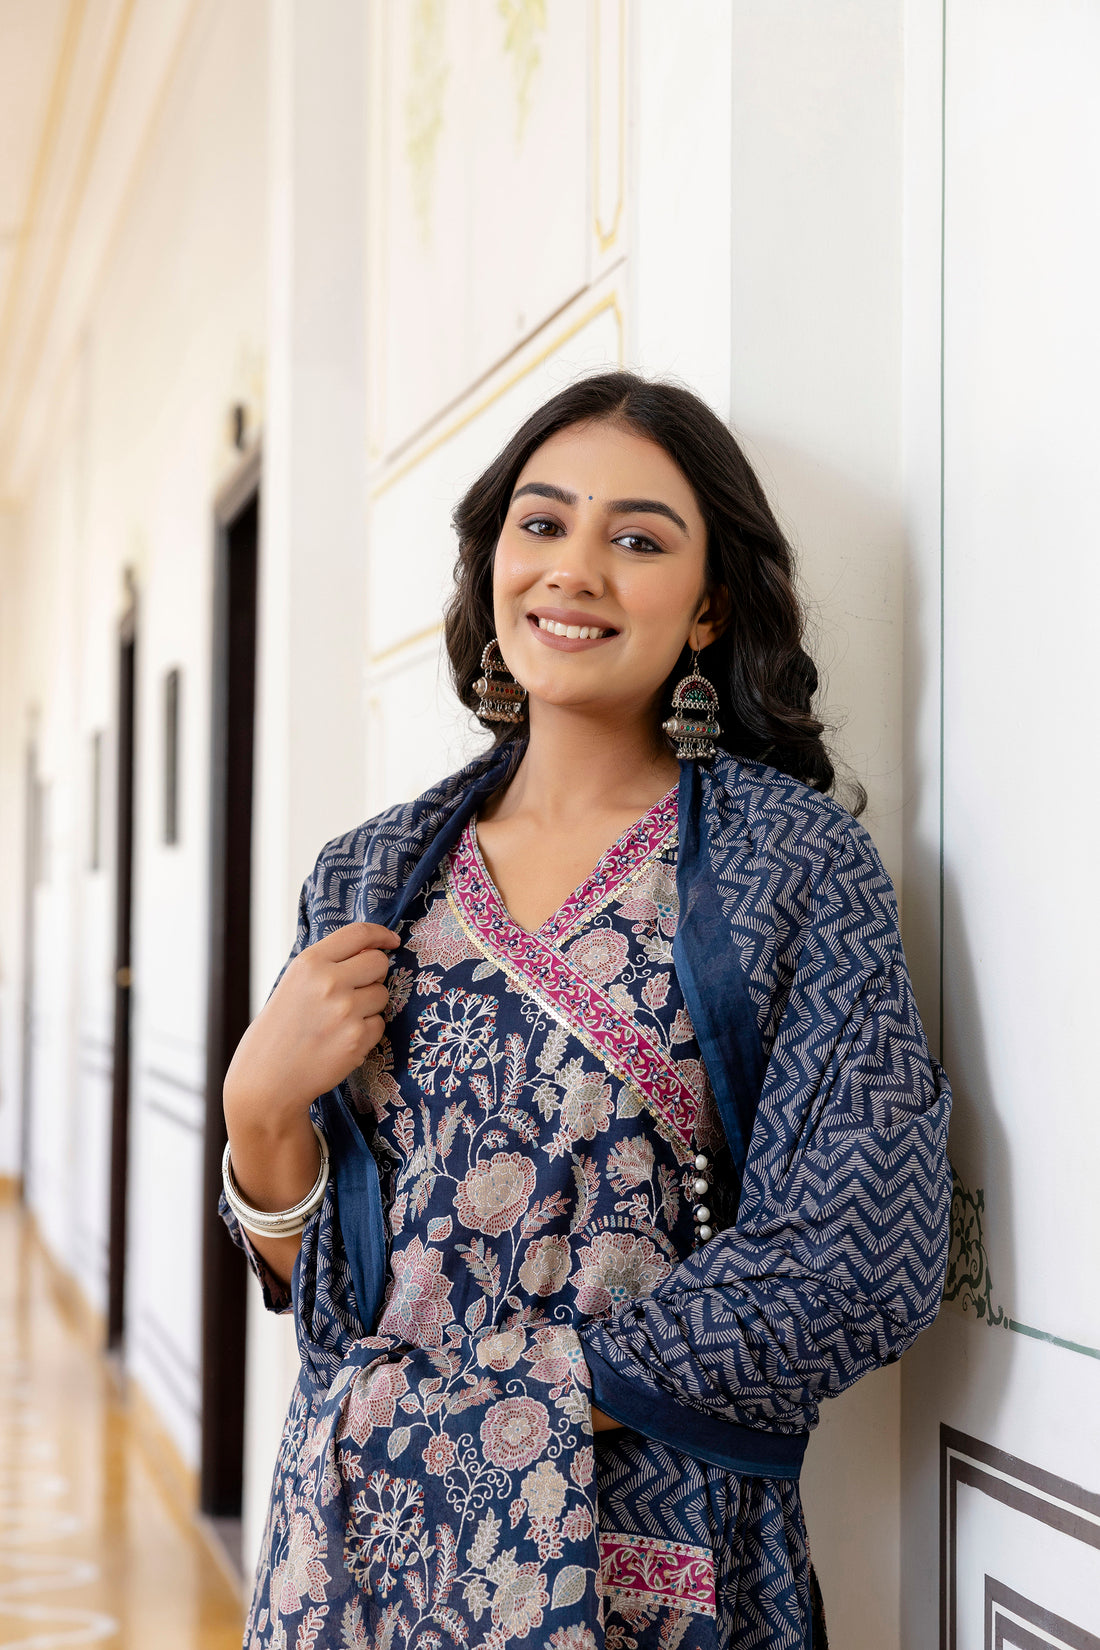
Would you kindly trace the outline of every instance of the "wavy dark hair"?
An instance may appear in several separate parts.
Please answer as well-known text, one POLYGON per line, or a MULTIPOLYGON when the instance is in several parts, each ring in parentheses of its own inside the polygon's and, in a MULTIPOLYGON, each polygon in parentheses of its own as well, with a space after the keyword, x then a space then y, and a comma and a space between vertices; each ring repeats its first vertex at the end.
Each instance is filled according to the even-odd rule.
MULTIPOLYGON (((479 703, 473 689, 485 643, 494 633, 492 584, 494 555, 518 475, 533 452, 558 431, 585 422, 607 422, 656 442, 671 456, 692 487, 707 532, 707 588, 728 592, 728 616, 721 634, 699 654, 699 666, 718 691, 721 745, 734 755, 762 761, 824 793, 835 789, 835 767, 821 736, 826 728, 811 710, 819 674, 804 646, 804 612, 795 587, 793 555, 750 464, 728 428, 696 394, 672 382, 648 379, 628 370, 612 370, 580 378, 535 410, 465 493, 451 515, 459 546, 454 588, 445 614, 445 639, 457 695, 476 714, 479 703)), ((664 689, 662 716, 667 715, 674 683, 687 667, 690 655, 686 648, 664 689)), ((489 724, 499 744, 526 733, 526 721, 518 724, 489 724)), ((848 804, 857 815, 867 803, 862 785, 848 783, 848 804)))

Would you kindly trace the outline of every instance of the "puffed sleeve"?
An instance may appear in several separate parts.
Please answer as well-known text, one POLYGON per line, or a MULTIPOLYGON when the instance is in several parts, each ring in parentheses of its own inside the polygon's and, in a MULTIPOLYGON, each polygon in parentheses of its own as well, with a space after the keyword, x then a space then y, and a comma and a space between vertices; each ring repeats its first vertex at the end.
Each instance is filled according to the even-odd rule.
POLYGON ((854 824, 841 831, 811 890, 786 1000, 765 1069, 736 1223, 693 1252, 645 1299, 582 1327, 596 1405, 644 1433, 646 1411, 661 1415, 659 1435, 672 1442, 680 1423, 686 1443, 700 1414, 778 1433, 802 1432, 815 1425, 820 1399, 836 1395, 869 1370, 897 1359, 937 1313, 946 1270, 951 1185, 945 1148, 951 1095, 944 1073, 929 1052, 904 960, 892 888, 866 832, 854 824))

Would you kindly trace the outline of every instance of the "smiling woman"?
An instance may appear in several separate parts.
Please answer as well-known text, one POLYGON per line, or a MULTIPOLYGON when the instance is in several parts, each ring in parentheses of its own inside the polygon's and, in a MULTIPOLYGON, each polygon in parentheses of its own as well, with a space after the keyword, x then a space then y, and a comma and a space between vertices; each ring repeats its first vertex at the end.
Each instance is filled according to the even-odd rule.
MULTIPOLYGON (((611 372, 580 380, 535 411, 466 494, 453 514, 460 547, 455 590, 447 615, 447 643, 458 695, 476 712, 479 702, 472 686, 486 638, 498 632, 505 657, 522 672, 521 658, 511 658, 496 601, 505 581, 522 596, 523 567, 532 552, 517 549, 525 538, 564 539, 564 584, 545 588, 535 616, 567 626, 596 622, 617 628, 616 591, 660 604, 666 588, 682 601, 681 583, 690 586, 708 626, 693 633, 683 623, 680 657, 669 659, 658 684, 662 711, 667 715, 676 678, 686 666, 689 642, 702 654, 701 668, 717 690, 722 747, 732 753, 764 760, 821 791, 832 790, 836 774, 811 705, 818 685, 817 669, 803 647, 803 615, 794 587, 793 557, 761 486, 733 435, 698 397, 676 385, 648 382, 634 373, 611 372), (605 548, 604 560, 590 567, 606 594, 570 598, 572 557, 596 552, 592 539, 598 530, 605 548), (638 564, 671 560, 677 568, 654 575, 638 564), (499 546, 513 572, 494 575, 499 546), (532 508, 543 499, 555 508, 532 508)), ((846 801, 857 816, 866 802, 861 786, 851 784, 846 801)), ((663 631, 660 663, 676 634, 663 631)), ((511 739, 517 730, 496 729, 498 739, 511 739)), ((636 644, 646 620, 633 626, 636 644)))
POLYGON ((458 692, 495 734, 494 746, 459 773, 324 848, 304 889, 293 956, 239 1047, 226 1081, 226 1217, 277 1310, 295 1310, 303 1369, 287 1420, 246 1639, 249 1648, 458 1645, 588 1650, 808 1648, 825 1644, 798 1489, 800 1463, 821 1402, 900 1354, 936 1313, 946 1264, 950 1186, 944 1149, 951 1092, 923 1037, 901 949, 893 893, 868 834, 835 799, 787 546, 746 459, 721 422, 689 391, 617 371, 580 381, 533 414, 456 508, 459 556, 445 633, 458 692))

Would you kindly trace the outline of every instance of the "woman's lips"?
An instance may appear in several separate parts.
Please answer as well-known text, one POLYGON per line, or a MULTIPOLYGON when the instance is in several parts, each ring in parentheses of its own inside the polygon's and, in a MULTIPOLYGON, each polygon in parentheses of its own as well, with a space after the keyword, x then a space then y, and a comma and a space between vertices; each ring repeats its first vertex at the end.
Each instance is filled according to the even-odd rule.
POLYGON ((541 643, 547 646, 563 651, 579 651, 599 646, 611 640, 619 632, 594 626, 567 625, 528 614, 528 623, 541 643))

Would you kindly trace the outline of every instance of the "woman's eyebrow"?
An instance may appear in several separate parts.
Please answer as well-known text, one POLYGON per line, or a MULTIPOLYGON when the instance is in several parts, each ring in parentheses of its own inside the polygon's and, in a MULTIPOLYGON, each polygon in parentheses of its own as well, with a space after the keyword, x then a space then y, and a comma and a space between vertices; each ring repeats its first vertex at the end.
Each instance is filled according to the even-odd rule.
POLYGON ((517 489, 512 496, 512 502, 526 494, 536 494, 570 506, 575 506, 579 500, 577 494, 554 484, 546 483, 530 482, 517 489))
POLYGON ((677 512, 662 501, 639 498, 629 498, 609 501, 607 508, 610 514, 652 513, 665 516, 676 524, 686 536, 690 536, 687 525, 677 512))
MULTIPOLYGON (((606 506, 609 514, 646 513, 663 515, 675 523, 686 536, 690 536, 689 529, 680 515, 662 501, 642 498, 626 498, 609 501, 606 506)), ((550 483, 531 482, 517 489, 512 496, 512 502, 526 494, 534 494, 551 499, 571 507, 577 506, 578 494, 550 483)))

